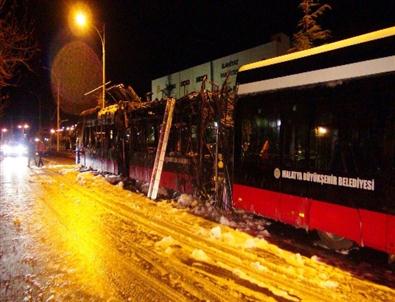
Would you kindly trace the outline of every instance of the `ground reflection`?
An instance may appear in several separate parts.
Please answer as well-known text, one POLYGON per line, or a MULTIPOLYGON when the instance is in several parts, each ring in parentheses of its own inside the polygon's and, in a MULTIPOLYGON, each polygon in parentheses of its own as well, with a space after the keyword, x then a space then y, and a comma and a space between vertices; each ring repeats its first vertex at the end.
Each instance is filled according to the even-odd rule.
POLYGON ((0 167, 1 175, 4 181, 7 182, 15 182, 17 183, 22 182, 29 172, 29 168, 27 166, 27 158, 25 157, 4 157, 0 162, 0 167))

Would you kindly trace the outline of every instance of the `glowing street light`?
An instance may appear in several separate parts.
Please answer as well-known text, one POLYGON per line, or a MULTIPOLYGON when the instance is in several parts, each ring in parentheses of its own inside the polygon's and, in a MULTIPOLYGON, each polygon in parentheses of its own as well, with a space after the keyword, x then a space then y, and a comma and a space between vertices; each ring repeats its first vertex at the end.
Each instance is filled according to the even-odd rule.
POLYGON ((84 12, 78 11, 75 16, 75 20, 76 22, 79 27, 86 27, 87 20, 87 16, 83 13, 84 12))
POLYGON ((101 105, 100 103, 101 108, 105 108, 105 86, 106 82, 105 73, 105 25, 103 22, 102 32, 100 32, 94 24, 90 20, 90 15, 89 8, 80 5, 79 7, 75 7, 72 12, 74 24, 78 26, 78 28, 84 30, 88 27, 92 27, 95 30, 99 37, 102 45, 102 90, 101 105))

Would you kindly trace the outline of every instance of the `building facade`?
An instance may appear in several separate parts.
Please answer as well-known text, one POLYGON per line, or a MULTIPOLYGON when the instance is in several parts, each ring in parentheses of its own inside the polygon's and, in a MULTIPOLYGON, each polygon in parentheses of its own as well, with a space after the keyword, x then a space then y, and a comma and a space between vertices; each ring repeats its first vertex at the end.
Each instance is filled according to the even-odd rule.
MULTIPOLYGON (((214 60, 183 70, 152 80, 152 99, 160 99, 166 97, 169 91, 171 97, 179 98, 191 92, 200 90, 203 79, 207 76, 208 82, 221 86, 229 72, 229 84, 233 87, 236 83, 236 78, 237 72, 240 66, 250 63, 284 54, 289 48, 290 42, 288 36, 281 33, 273 36, 271 41, 267 43, 214 60)), ((207 84, 206 89, 212 90, 212 84, 207 84)))

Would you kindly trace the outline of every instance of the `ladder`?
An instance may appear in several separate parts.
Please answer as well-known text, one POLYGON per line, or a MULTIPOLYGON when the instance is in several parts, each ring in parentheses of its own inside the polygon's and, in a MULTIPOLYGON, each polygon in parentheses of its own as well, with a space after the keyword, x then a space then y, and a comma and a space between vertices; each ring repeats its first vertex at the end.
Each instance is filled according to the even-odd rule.
POLYGON ((153 168, 151 176, 150 181, 147 197, 155 200, 157 197, 161 176, 164 162, 165 154, 169 137, 173 116, 176 99, 172 98, 168 98, 166 105, 163 121, 161 127, 159 140, 157 149, 153 168))

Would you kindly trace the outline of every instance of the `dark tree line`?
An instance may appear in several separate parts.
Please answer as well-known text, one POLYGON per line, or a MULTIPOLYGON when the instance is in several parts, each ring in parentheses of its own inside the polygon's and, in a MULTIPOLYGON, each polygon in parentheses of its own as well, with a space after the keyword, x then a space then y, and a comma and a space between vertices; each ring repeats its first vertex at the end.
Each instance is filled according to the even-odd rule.
POLYGON ((8 98, 3 88, 16 85, 16 78, 21 70, 31 70, 29 63, 38 50, 34 39, 32 23, 26 12, 23 3, 15 1, 0 0, 0 116, 8 102, 8 98))

